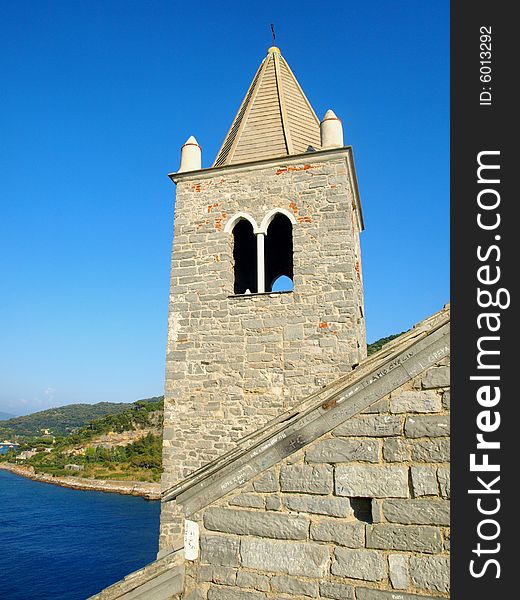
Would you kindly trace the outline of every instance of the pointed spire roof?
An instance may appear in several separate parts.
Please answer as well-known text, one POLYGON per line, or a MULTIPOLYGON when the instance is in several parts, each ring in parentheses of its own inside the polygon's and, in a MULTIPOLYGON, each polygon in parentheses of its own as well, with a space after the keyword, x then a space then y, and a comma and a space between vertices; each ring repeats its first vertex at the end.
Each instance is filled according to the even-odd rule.
POLYGON ((320 149, 320 122, 294 75, 277 47, 272 46, 259 67, 213 165, 215 167, 289 155, 304 153, 310 148, 320 149))

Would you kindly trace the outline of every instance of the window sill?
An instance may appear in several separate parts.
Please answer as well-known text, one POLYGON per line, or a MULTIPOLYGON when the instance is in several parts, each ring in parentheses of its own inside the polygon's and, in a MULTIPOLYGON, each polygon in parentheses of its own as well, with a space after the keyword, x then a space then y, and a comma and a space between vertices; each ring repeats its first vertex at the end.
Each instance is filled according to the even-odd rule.
POLYGON ((258 293, 242 294, 232 294, 227 297, 231 299, 238 298, 236 299, 243 298, 250 298, 266 296, 272 297, 276 297, 285 294, 292 294, 294 290, 289 290, 285 291, 274 291, 258 293))

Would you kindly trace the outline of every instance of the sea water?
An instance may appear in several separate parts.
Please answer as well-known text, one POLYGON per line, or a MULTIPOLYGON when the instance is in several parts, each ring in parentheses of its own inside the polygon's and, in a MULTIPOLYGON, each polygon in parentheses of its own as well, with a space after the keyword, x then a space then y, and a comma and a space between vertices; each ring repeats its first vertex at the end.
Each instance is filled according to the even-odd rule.
POLYGON ((34 481, 0 470, 0 600, 84 600, 133 571, 154 560, 157 552, 160 507, 158 501, 148 501, 142 498, 102 492, 74 490, 34 481))

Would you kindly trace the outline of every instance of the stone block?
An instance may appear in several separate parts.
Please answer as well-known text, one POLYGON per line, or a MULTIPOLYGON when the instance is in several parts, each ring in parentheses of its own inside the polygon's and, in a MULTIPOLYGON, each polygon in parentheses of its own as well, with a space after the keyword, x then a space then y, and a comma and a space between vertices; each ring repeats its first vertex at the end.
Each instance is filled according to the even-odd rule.
POLYGON ((366 534, 367 538, 367 547, 376 549, 409 551, 413 552, 436 553, 442 551, 442 538, 439 528, 428 526, 382 524, 367 526, 366 534))
POLYGON ((306 452, 306 462, 311 463, 336 463, 356 461, 367 462, 379 462, 379 449, 380 445, 379 440, 362 440, 340 439, 327 439, 317 443, 306 452))
POLYGON ((328 465, 290 465, 281 467, 280 478, 280 482, 282 491, 287 492, 295 492, 317 494, 330 494, 333 489, 333 468, 328 465))
POLYGON ((355 589, 357 600, 441 600, 441 597, 437 596, 412 594, 392 591, 385 591, 376 589, 372 589, 356 587, 355 589))
POLYGON ((321 597, 334 600, 353 600, 355 599, 353 586, 343 584, 335 582, 321 582, 319 588, 321 597))
POLYGON ((205 600, 208 598, 207 597, 206 593, 199 589, 196 589, 191 591, 186 595, 184 600, 205 600))
POLYGON ((257 573, 248 572, 243 570, 239 570, 236 580, 237 587, 242 588, 249 588, 254 589, 260 591, 270 591, 270 579, 268 576, 257 573))
POLYGON ((405 462, 411 460, 411 451, 409 443, 405 440, 395 437, 397 438, 391 438, 385 439, 383 447, 383 457, 386 462, 405 462))
POLYGON ((442 404, 444 409, 446 410, 450 410, 450 402, 451 394, 450 390, 446 390, 443 392, 442 399, 442 404))
POLYGON ((446 415, 420 415, 420 416, 407 417, 405 424, 405 435, 410 438, 435 437, 442 437, 450 435, 450 418, 446 415))
POLYGON ((395 413, 432 413, 441 411, 441 396, 434 391, 426 390, 423 391, 409 390, 399 392, 391 396, 390 401, 390 412, 395 413))
POLYGON ((402 434, 402 419, 394 415, 366 415, 361 416, 355 416, 350 418, 334 429, 332 433, 334 436, 347 437, 384 437, 398 435, 402 434))
POLYGON ((363 414, 384 413, 389 412, 389 398, 383 398, 362 411, 363 414))
POLYGON ((240 557, 239 552, 240 548, 240 544, 239 540, 225 536, 217 535, 203 535, 201 538, 201 562, 212 565, 233 566, 239 566, 240 562, 240 557))
POLYGON ((266 505, 266 509, 270 511, 274 510, 277 511, 282 509, 282 503, 281 498, 277 495, 268 495, 265 501, 266 505))
POLYGON ((407 467, 390 466, 354 465, 347 466, 339 466, 335 468, 335 493, 340 496, 359 497, 378 497, 382 498, 399 497, 408 497, 408 471, 407 467))
POLYGON ((393 500, 385 500, 383 503, 383 512, 388 522, 404 524, 435 525, 446 526, 450 526, 450 504, 448 501, 439 499, 408 499, 404 500, 397 499, 393 500))
POLYGON ((416 440, 411 441, 412 460, 419 462, 450 462, 450 442, 449 438, 434 438, 436 439, 416 440))
POLYGON ((228 585, 234 585, 236 580, 237 568, 225 567, 221 565, 218 566, 201 564, 197 571, 197 579, 201 582, 211 582, 228 585))
POLYGON ((387 574, 386 560, 383 554, 372 550, 361 549, 359 550, 353 550, 345 548, 335 548, 333 560, 331 567, 331 573, 335 575, 352 579, 359 579, 367 581, 381 581, 386 578, 387 574))
POLYGON ((412 490, 415 497, 426 496, 437 496, 439 493, 439 488, 437 478, 437 470, 435 467, 425 466, 412 466, 411 470, 412 490))
POLYGON ((230 505, 248 508, 258 508, 262 509, 265 505, 263 497, 256 494, 244 493, 232 498, 229 502, 230 505))
POLYGON ((283 333, 284 340, 289 341, 300 340, 304 340, 304 332, 303 325, 285 325, 283 333))
POLYGON ((359 548, 365 545, 365 527, 362 523, 356 522, 346 522, 336 519, 331 519, 311 523, 310 534, 310 538, 318 541, 333 542, 337 544, 351 548, 359 548))
POLYGON ((391 554, 388 556, 389 570, 389 576, 391 584, 394 589, 407 589, 409 586, 409 571, 408 556, 403 554, 391 554))
POLYGON ((448 387, 450 384, 450 367, 446 366, 440 367, 433 367, 427 370, 421 378, 422 386, 425 389, 448 387))
POLYGON ((293 511, 332 516, 337 517, 350 517, 353 513, 350 505, 350 501, 346 498, 324 496, 302 495, 291 495, 283 496, 283 502, 288 509, 293 511))
POLYGON ((440 467, 437 470, 437 477, 439 485, 441 495, 443 498, 450 499, 450 468, 440 467))
POLYGON ((325 577, 329 560, 329 551, 327 547, 313 543, 247 538, 242 538, 240 551, 244 567, 265 572, 278 573, 285 573, 290 575, 319 578, 325 577))
POLYGON ((274 471, 268 471, 264 473, 253 481, 253 487, 256 492, 266 493, 279 491, 280 487, 279 488, 278 474, 274 471))
POLYGON ((382 508, 383 504, 383 500, 375 498, 371 500, 371 509, 372 523, 379 523, 384 521, 384 518, 382 508))
POLYGON ((285 575, 272 576, 271 581, 272 591, 299 597, 307 597, 316 598, 318 595, 318 583, 314 582, 306 581, 285 575))
POLYGON ((264 600, 267 598, 266 594, 259 592, 244 591, 239 589, 219 586, 220 587, 211 587, 208 591, 207 596, 208 600, 264 600))
POLYGON ((440 556, 434 556, 422 557, 412 556, 410 559, 410 573, 413 584, 417 587, 426 590, 446 593, 450 591, 450 565, 448 557, 440 556))
POLYGON ((306 539, 309 526, 309 519, 299 515, 292 515, 259 511, 239 510, 216 507, 209 507, 204 514, 204 526, 209 530, 240 535, 252 535, 262 537, 299 540, 306 539))

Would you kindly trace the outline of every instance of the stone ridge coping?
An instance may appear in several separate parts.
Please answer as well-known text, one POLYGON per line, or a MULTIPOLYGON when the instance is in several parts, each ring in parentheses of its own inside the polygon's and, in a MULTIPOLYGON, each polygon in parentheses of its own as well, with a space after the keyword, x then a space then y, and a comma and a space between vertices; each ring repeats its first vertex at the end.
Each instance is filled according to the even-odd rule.
POLYGON ((358 213, 360 230, 364 231, 364 222, 354 161, 352 145, 343 147, 321 150, 294 155, 290 155, 242 163, 206 168, 194 171, 176 172, 169 173, 168 176, 175 184, 182 181, 197 181, 209 178, 219 174, 248 172, 264 168, 270 165, 286 165, 305 161, 310 163, 315 162, 324 162, 335 156, 344 157, 350 168, 348 171, 358 213))
POLYGON ((449 354, 449 304, 439 312, 418 324, 411 330, 387 344, 378 352, 361 362, 352 372, 313 394, 297 407, 281 415, 260 429, 239 441, 234 449, 194 472, 185 480, 162 493, 162 501, 176 500, 184 506, 186 517, 223 496, 329 431, 350 417, 360 412, 449 354))
POLYGON ((115 600, 118 598, 127 598, 125 594, 132 594, 127 597, 129 598, 133 597, 133 591, 136 598, 143 597, 141 593, 152 590, 138 589, 144 586, 151 587, 155 584, 159 584, 164 583, 157 578, 164 578, 169 584, 171 594, 178 593, 183 590, 184 576, 184 554, 183 547, 172 551, 160 558, 129 574, 119 581, 97 593, 86 600, 115 600), (178 579, 181 584, 177 592, 171 588, 171 579, 178 579))

